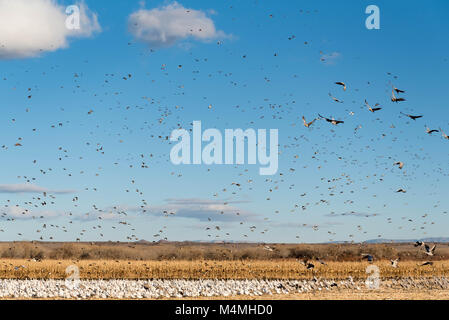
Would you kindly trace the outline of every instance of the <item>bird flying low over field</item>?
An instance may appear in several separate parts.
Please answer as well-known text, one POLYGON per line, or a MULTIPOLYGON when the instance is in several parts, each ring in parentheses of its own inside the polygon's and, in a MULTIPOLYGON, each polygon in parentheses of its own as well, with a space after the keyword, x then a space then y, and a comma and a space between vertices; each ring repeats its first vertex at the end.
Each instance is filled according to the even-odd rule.
POLYGON ((391 264, 391 265, 393 268, 397 268, 398 266, 399 258, 398 258, 394 260, 390 260, 391 264))
POLYGON ((424 242, 417 240, 419 241, 416 241, 414 245, 416 247, 423 246, 426 244, 424 242))
POLYGON ((368 254, 362 254, 362 258, 363 260, 367 260, 368 262, 372 262, 374 261, 374 257, 372 255, 368 254))
POLYGON ((426 244, 424 245, 425 251, 424 253, 429 256, 434 256, 435 248, 436 250, 436 245, 433 245, 433 247, 430 247, 430 246, 426 244))

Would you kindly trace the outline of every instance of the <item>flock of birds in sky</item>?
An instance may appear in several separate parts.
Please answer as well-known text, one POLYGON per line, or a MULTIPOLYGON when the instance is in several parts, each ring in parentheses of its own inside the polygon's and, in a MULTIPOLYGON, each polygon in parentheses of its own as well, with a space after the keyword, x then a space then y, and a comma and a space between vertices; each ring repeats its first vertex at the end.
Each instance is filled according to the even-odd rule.
MULTIPOLYGON (((299 113, 296 100, 289 94, 283 103, 274 103, 269 97, 263 98, 263 103, 248 101, 248 107, 234 105, 233 116, 237 117, 252 113, 262 120, 267 119, 286 122, 293 127, 302 125, 310 130, 326 130, 317 125, 321 122, 330 125, 332 129, 320 136, 320 143, 299 131, 297 136, 290 135, 280 146, 282 158, 291 158, 290 168, 282 170, 275 177, 265 178, 252 176, 248 168, 236 165, 227 182, 217 181, 217 190, 211 190, 210 198, 202 204, 219 204, 230 209, 219 209, 209 215, 201 227, 208 239, 225 241, 240 238, 251 241, 251 234, 259 233, 262 238, 278 223, 275 216, 284 213, 300 213, 314 208, 331 207, 337 201, 339 206, 350 207, 356 204, 357 194, 368 191, 371 184, 392 183, 387 175, 398 168, 404 182, 418 179, 407 172, 408 162, 395 156, 398 140, 393 123, 383 134, 366 138, 357 135, 363 127, 360 123, 354 130, 354 135, 346 137, 340 136, 337 128, 348 125, 348 120, 320 112, 309 118, 299 113), (267 194, 266 198, 256 200, 269 202, 280 193, 285 193, 285 197, 292 197, 293 201, 282 201, 289 209, 274 209, 271 216, 266 216, 262 219, 244 221, 252 216, 232 206, 233 200, 241 194, 250 194, 257 189, 267 194), (389 144, 390 156, 380 156, 373 146, 376 141, 379 145, 389 134, 393 138, 389 144), (305 184, 298 180, 297 173, 302 170, 321 175, 316 185, 311 179, 305 184), (241 217, 238 231, 234 231, 234 226, 223 223, 222 215, 241 217), (321 174, 329 163, 342 162, 336 170, 345 169, 331 176, 327 173, 321 174), (358 160, 361 154, 368 155, 373 162, 358 160), (335 143, 335 138, 344 139, 344 144, 335 143), (367 145, 361 146, 359 141, 364 141, 367 145), (367 171, 369 167, 377 172, 367 171)), ((170 145, 169 136, 173 129, 188 128, 192 119, 186 118, 182 99, 188 85, 179 81, 173 74, 192 67, 192 81, 202 76, 200 66, 209 62, 207 57, 193 57, 190 65, 178 63, 175 67, 165 64, 157 67, 162 80, 151 79, 156 72, 146 74, 149 85, 156 85, 161 81, 175 88, 174 94, 179 97, 179 104, 172 106, 166 104, 163 97, 157 97, 157 88, 153 97, 141 96, 141 103, 133 106, 119 99, 124 94, 118 81, 129 83, 137 77, 132 73, 106 73, 100 87, 103 92, 89 92, 86 76, 81 72, 75 73, 70 91, 75 94, 89 95, 93 103, 83 111, 91 127, 75 124, 70 119, 54 121, 56 116, 64 117, 65 108, 61 107, 51 116, 50 129, 62 130, 67 126, 79 125, 91 139, 82 142, 87 151, 103 155, 113 148, 99 141, 104 134, 117 140, 117 150, 124 153, 111 164, 116 171, 131 172, 128 180, 116 185, 126 194, 134 193, 138 199, 131 210, 117 203, 106 207, 93 202, 88 213, 83 213, 81 218, 88 218, 86 226, 76 232, 75 241, 83 241, 86 236, 104 238, 104 220, 110 222, 109 215, 119 218, 111 227, 115 233, 118 228, 126 228, 126 241, 136 241, 151 237, 151 240, 170 240, 168 224, 159 225, 155 234, 144 233, 128 218, 135 212, 149 215, 148 219, 159 217, 177 217, 179 206, 175 209, 168 204, 166 209, 157 208, 157 215, 153 211, 153 204, 146 198, 145 187, 149 182, 140 180, 140 170, 155 169, 169 162, 168 153, 153 153, 148 144, 138 153, 134 147, 126 148, 129 140, 166 146, 170 145), (147 118, 146 110, 157 115, 155 119, 147 118), (119 117, 103 118, 118 112, 119 117), (99 111, 103 117, 94 118, 99 111)), ((89 185, 72 198, 73 208, 65 207, 68 225, 54 224, 44 216, 35 215, 33 210, 56 206, 57 198, 63 196, 50 190, 24 201, 25 194, 17 204, 7 198, 4 212, 0 212, 0 216, 10 223, 17 219, 9 214, 11 209, 21 210, 22 215, 33 216, 33 220, 42 220, 36 230, 39 240, 56 240, 52 232, 72 233, 71 226, 83 197, 82 192, 91 192, 98 197, 109 199, 107 194, 101 194, 101 187, 89 185)), ((41 175, 56 175, 61 178, 92 174, 90 166, 77 172, 64 165, 60 168, 40 167, 37 172, 41 175)), ((217 78, 228 86, 222 89, 231 91, 238 87, 245 88, 248 84, 232 80, 233 72, 218 71, 206 73, 205 78, 212 82, 217 78)), ((379 195, 374 194, 375 203, 343 213, 331 211, 328 217, 347 216, 373 217, 373 207, 380 205, 379 195)), ((418 170, 418 161, 428 155, 417 155, 419 151, 406 137, 402 142, 405 151, 414 162, 410 165, 410 171, 418 170)), ((68 147, 57 145, 56 152, 58 161, 83 161, 85 155, 77 154, 68 147)), ((356 102, 368 114, 381 115, 385 106, 367 99, 356 102)), ((399 104, 406 101, 405 90, 399 89, 389 80, 388 96, 392 103, 399 104)), ((296 228, 309 228, 315 231, 327 229, 328 241, 335 241, 336 234, 330 225, 303 223, 296 228)), ((180 184, 184 174, 182 167, 171 168, 170 177, 165 183, 180 184)), ((429 127, 423 123, 423 134, 432 136, 440 134, 443 139, 449 140, 448 136, 442 128, 429 127)), ((435 222, 424 220, 421 225, 400 225, 399 229, 407 228, 411 231, 423 230, 435 222)), ((351 84, 339 81, 334 83, 344 96, 352 90, 351 84)), ((37 85, 26 88, 26 101, 30 104, 39 88, 37 85)), ((208 97, 203 97, 205 113, 219 111, 208 97)), ((422 121, 423 115, 400 111, 397 113, 415 122, 422 121)), ((35 176, 21 175, 17 178, 23 183, 36 184, 39 179, 35 176)), ((104 166, 110 166, 100 158, 94 169, 94 179, 100 175, 104 166)), ((416 246, 423 247, 426 255, 433 256, 436 249, 418 241, 416 246)), ((18 149, 27 147, 26 139, 19 137, 12 145, 18 149)), ((343 236, 352 240, 356 231, 365 236, 367 232, 360 223, 354 233, 343 236)), ((54 156, 52 142, 48 141, 43 147, 47 155, 54 156)), ((342 98, 329 93, 331 102, 346 106, 342 98)), ((407 187, 397 186, 393 191, 398 194, 408 193, 407 187)), ((441 176, 448 176, 441 167, 434 167, 433 171, 441 176)), ((213 176, 214 167, 204 167, 204 175, 213 176)), ((30 165, 40 166, 39 159, 32 159, 30 165)), ((263 80, 269 86, 272 80, 268 74, 263 80)), ((313 268, 313 262, 305 261, 306 268, 313 268)), ((32 127, 32 134, 39 134, 39 128, 32 127)), ((254 126, 257 121, 247 120, 248 126, 254 126)), ((403 221, 413 223, 409 217, 400 217, 403 221)), ((294 241, 302 241, 299 230, 294 241)), ((362 257, 371 262, 373 257, 367 254, 362 257)), ((393 223, 393 217, 386 217, 386 223, 393 223)), ((397 268, 398 260, 392 260, 392 266, 397 268)), ((432 217, 426 213, 421 217, 428 220, 432 217)), ((242 58, 246 61, 251 58, 243 53, 242 58)), ((438 201, 432 205, 436 209, 441 205, 438 201)), ((296 36, 289 36, 288 41, 295 41, 296 36)), ((12 118, 12 124, 18 123, 20 119, 12 118)), ((350 116, 354 116, 354 110, 347 110, 350 116)), ((17 230, 17 236, 23 237, 21 230, 17 230)), ((10 150, 6 143, 1 149, 10 150)), ((25 113, 35 111, 27 107, 25 113)), ((310 46, 310 41, 305 41, 304 46, 310 46)), ((276 53, 270 57, 274 59, 280 54, 276 53)), ((187 187, 193 181, 185 181, 187 187)), ((267 211, 273 207, 266 204, 267 211)), ((378 117, 375 121, 383 122, 378 117)), ((433 186, 436 190, 438 181, 433 186)), ((67 89, 61 85, 59 89, 67 89)))

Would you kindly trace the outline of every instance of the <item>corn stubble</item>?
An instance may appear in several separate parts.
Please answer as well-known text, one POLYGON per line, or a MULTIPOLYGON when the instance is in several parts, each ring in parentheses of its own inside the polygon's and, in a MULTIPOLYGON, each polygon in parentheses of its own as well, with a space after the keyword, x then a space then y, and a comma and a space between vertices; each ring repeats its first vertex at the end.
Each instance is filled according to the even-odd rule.
MULTIPOLYGON (((367 279, 366 269, 369 264, 365 262, 330 262, 326 265, 316 265, 314 269, 307 269, 296 260, 287 260, 265 261, 256 260, 251 261, 140 261, 82 260, 78 261, 68 260, 49 260, 35 261, 28 259, 1 259, 0 264, 0 278, 7 279, 66 279, 66 268, 71 265, 76 265, 79 269, 81 279, 310 279, 314 277, 330 279, 346 279, 350 276, 354 279, 367 279)), ((418 261, 407 261, 400 264, 398 268, 392 268, 389 261, 378 261, 373 264, 380 268, 380 278, 386 279, 410 277, 415 278, 449 276, 449 260, 435 262, 433 266, 419 266, 418 261)))

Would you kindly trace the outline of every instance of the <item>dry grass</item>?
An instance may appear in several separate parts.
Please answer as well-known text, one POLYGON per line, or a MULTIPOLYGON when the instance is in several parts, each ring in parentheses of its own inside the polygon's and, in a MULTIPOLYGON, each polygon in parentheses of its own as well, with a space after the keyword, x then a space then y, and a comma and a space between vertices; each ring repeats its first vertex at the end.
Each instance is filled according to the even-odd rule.
POLYGON ((73 264, 79 266, 81 279, 198 279, 202 278, 213 279, 309 279, 315 276, 332 279, 344 279, 351 276, 355 279, 365 279, 368 263, 361 261, 361 253, 371 253, 375 258, 375 263, 380 269, 381 278, 449 276, 449 245, 440 243, 437 247, 437 255, 431 259, 435 265, 422 267, 417 265, 430 257, 425 256, 420 248, 415 248, 411 243, 405 244, 270 244, 274 251, 266 251, 263 244, 205 243, 182 242, 138 243, 120 243, 106 242, 84 243, 32 242, 1 242, 0 247, 0 278, 24 279, 29 278, 48 279, 64 279, 66 267, 73 264), (327 266, 315 262, 316 268, 312 271, 305 268, 302 264, 298 263, 298 259, 313 259, 318 257, 328 262, 327 266), (395 269, 390 266, 389 259, 401 258, 399 268, 395 269))
MULTIPOLYGON (((77 261, 71 260, 49 260, 37 261, 18 259, 1 259, 0 264, 0 278, 29 279, 64 279, 66 275, 65 271, 68 265, 78 265, 81 279, 309 279, 314 277, 330 279, 345 279, 350 276, 356 279, 367 279, 366 269, 368 262, 329 262, 326 266, 318 264, 313 271, 306 268, 295 260, 257 261, 141 261, 81 260, 77 261)), ((374 264, 379 267, 381 278, 423 277, 444 276, 449 276, 449 260, 435 262, 433 266, 420 267, 415 261, 401 262, 399 268, 391 268, 389 261, 378 261, 374 264)))
MULTIPOLYGON (((264 249, 264 245, 247 243, 206 243, 184 242, 162 242, 154 243, 150 242, 134 243, 97 242, 93 243, 81 242, 0 242, 0 258, 27 259, 50 259, 59 260, 64 259, 87 260, 156 260, 160 261, 167 260, 212 260, 221 261, 244 260, 271 260, 305 258, 311 259, 318 257, 327 261, 360 261, 361 253, 370 253, 377 260, 383 260, 399 258, 403 261, 421 261, 427 258, 423 253, 421 248, 415 248, 412 243, 392 244, 268 244, 275 250, 271 252, 264 249)), ((434 260, 449 260, 449 244, 438 244, 434 260)))

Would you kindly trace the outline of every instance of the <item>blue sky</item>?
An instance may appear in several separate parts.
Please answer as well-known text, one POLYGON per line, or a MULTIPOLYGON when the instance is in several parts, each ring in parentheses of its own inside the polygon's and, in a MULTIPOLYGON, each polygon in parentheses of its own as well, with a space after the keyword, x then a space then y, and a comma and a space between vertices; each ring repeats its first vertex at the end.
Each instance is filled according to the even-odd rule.
MULTIPOLYGON (((87 17, 79 34, 71 34, 63 28, 47 28, 46 14, 54 14, 45 1, 37 0, 36 25, 13 25, 9 34, 0 31, 0 91, 2 99, 1 185, 0 240, 135 240, 232 240, 278 242, 319 242, 333 240, 358 241, 380 237, 397 239, 447 235, 445 228, 448 221, 448 142, 439 132, 428 136, 424 126, 449 132, 448 90, 449 55, 447 1, 388 1, 339 3, 331 1, 288 2, 264 1, 184 1, 180 2, 86 1, 80 4, 87 17), (179 125, 189 129, 193 120, 200 120, 204 128, 279 129, 279 170, 275 176, 259 176, 258 165, 173 166, 168 157, 172 145, 165 138, 179 125), (183 15, 161 16, 162 27, 155 27, 145 14, 156 16, 173 12, 173 8, 187 10, 208 28, 186 37, 183 15), (370 3, 380 7, 380 30, 367 30, 365 9, 370 3), (311 120, 319 114, 344 120, 344 124, 335 126, 320 119, 307 129, 302 124, 301 116, 311 120), (135 21, 130 18, 139 11, 143 13, 137 26, 156 38, 142 38, 130 29, 135 21), (392 85, 404 90, 407 101, 395 104, 390 101, 392 85), (372 105, 379 103, 383 109, 371 114, 364 105, 365 98, 372 105), (399 113, 425 116, 413 122, 399 113), (56 49, 53 40, 62 38, 68 41, 56 49), (330 100, 329 93, 345 102, 340 104, 330 100), (345 92, 335 81, 344 81, 348 88, 345 92), (173 35, 174 41, 157 38, 162 35, 173 35), (405 162, 402 170, 392 165, 397 161, 405 162), (401 187, 408 193, 395 193, 401 187)), ((55 11, 63 11, 72 1, 50 2, 55 11)), ((10 16, 21 15, 6 5, 10 16)))

